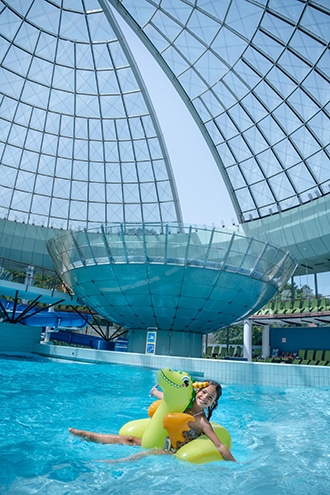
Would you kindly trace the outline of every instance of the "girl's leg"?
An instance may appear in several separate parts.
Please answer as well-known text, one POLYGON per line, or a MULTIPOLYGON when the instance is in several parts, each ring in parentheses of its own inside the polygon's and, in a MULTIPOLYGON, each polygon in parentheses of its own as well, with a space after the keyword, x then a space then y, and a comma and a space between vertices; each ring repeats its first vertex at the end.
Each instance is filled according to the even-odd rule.
POLYGON ((72 435, 78 436, 88 441, 105 444, 117 444, 137 446, 141 446, 141 439, 133 436, 125 436, 114 434, 103 434, 70 428, 69 430, 72 435))

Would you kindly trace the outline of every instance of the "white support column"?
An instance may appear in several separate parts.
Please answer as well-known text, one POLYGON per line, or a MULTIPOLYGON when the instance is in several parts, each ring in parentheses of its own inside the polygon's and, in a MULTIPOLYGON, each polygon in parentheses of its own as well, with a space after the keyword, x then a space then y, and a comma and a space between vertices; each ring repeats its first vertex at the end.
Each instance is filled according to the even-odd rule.
POLYGON ((262 357, 267 358, 270 356, 270 325, 266 325, 263 327, 262 334, 262 357))
POLYGON ((253 360, 252 359, 252 322, 249 320, 245 320, 244 323, 244 340, 243 344, 244 350, 244 357, 249 361, 253 360))
MULTIPOLYGON (((52 327, 46 326, 45 328, 44 341, 45 343, 50 341, 50 335, 51 333, 54 329, 54 327, 52 327)), ((54 306, 52 306, 48 308, 48 312, 52 313, 56 311, 55 310, 54 306)))

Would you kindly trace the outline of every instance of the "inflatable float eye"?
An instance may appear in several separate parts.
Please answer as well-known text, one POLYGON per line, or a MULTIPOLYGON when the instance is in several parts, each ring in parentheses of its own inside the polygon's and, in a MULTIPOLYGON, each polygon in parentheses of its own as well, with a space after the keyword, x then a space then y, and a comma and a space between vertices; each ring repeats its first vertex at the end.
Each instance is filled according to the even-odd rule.
POLYGON ((182 379, 182 386, 188 387, 191 383, 191 381, 189 377, 188 376, 184 376, 182 379))

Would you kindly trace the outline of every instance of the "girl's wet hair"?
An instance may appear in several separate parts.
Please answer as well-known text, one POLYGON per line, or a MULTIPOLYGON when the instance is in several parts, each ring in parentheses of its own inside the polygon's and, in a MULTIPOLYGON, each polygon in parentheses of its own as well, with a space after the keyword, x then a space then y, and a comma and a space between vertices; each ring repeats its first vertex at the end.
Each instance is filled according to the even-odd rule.
POLYGON ((211 418, 213 411, 217 408, 219 399, 221 398, 222 394, 222 389, 221 385, 217 382, 213 380, 212 381, 211 379, 206 381, 211 385, 215 386, 216 392, 216 397, 212 405, 207 408, 207 419, 209 420, 211 418))

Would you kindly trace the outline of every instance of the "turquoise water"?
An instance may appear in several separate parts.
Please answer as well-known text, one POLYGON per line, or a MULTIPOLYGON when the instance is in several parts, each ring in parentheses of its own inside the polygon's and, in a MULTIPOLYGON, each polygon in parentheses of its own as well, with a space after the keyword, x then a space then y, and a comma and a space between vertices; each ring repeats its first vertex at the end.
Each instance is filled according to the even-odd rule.
MULTIPOLYGON (((105 459, 117 459, 141 451, 138 447, 97 444, 83 441, 68 434, 69 427, 116 433, 122 424, 130 420, 147 416, 147 410, 150 403, 149 390, 155 382, 156 370, 116 365, 90 365, 51 361, 5 358, 0 360, 0 412, 0 493, 8 495, 69 495, 73 494, 94 495, 102 494, 121 495, 189 495, 201 491, 205 494, 284 495, 328 495, 330 491, 330 469, 329 433, 330 421, 329 398, 330 389, 253 387, 236 385, 223 387, 224 393, 212 418, 223 425, 231 432, 233 443, 232 451, 239 463, 221 462, 198 466, 181 462, 171 456, 151 456, 138 461, 110 464, 94 461, 105 459)), ((221 382, 220 376, 214 378, 221 382)))

